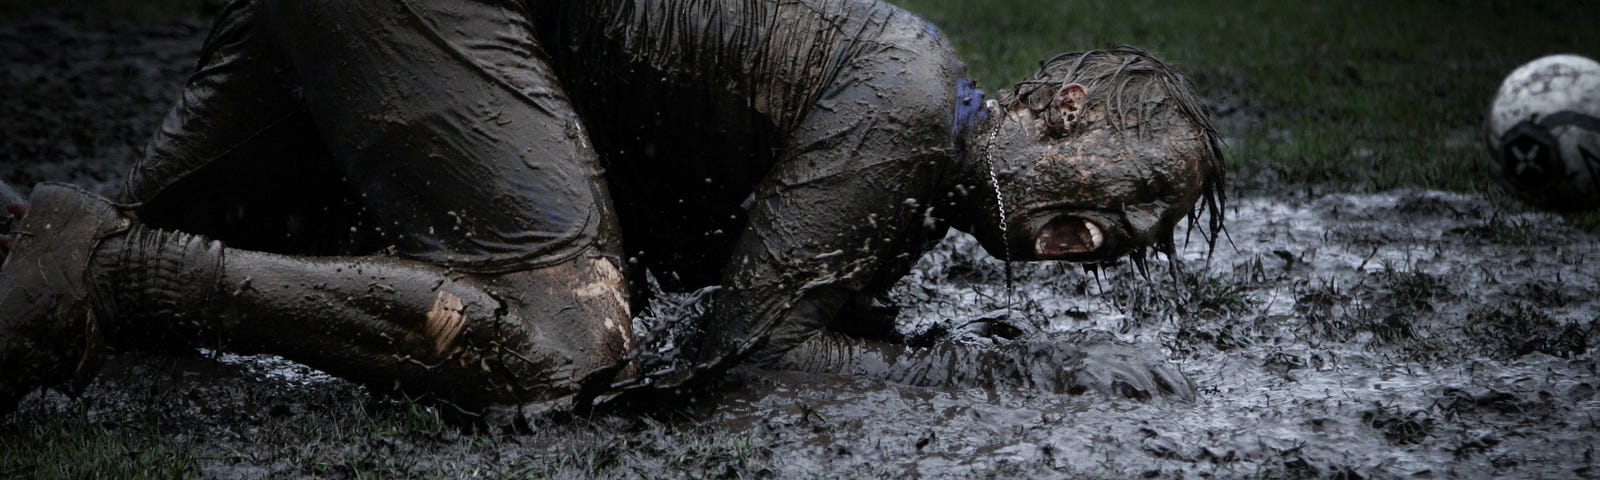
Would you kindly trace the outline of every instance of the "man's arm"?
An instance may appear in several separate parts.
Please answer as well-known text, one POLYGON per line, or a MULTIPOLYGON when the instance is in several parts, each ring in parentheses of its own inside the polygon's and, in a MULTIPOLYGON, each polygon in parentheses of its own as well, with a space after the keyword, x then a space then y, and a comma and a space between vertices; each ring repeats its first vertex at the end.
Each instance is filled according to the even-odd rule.
POLYGON ((808 157, 837 155, 841 153, 820 151, 785 162, 761 190, 751 213, 749 226, 742 235, 725 270, 723 287, 703 328, 721 350, 751 353, 756 361, 771 361, 788 349, 814 338, 835 320, 848 303, 888 275, 914 260, 934 230, 923 225, 928 203, 918 196, 928 190, 942 167, 941 150, 926 148, 891 157, 884 152, 869 157, 834 162, 835 167, 808 157))

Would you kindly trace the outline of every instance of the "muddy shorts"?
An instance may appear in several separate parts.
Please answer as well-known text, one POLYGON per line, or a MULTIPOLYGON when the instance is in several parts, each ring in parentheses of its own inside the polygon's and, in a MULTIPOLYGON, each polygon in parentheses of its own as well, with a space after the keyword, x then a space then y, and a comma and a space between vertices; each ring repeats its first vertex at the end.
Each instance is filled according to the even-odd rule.
MULTIPOLYGON (((265 167, 287 160, 281 143, 318 143, 322 159, 351 189, 365 212, 362 228, 372 231, 402 256, 476 273, 495 273, 548 264, 569 258, 607 234, 614 222, 595 151, 534 36, 521 2, 396 0, 361 2, 326 2, 314 0, 237 0, 227 7, 204 46, 197 71, 126 182, 124 200, 137 207, 159 198, 183 179, 220 162, 265 167)), ((249 184, 252 178, 231 178, 222 181, 249 184)), ((292 195, 296 185, 284 185, 285 195, 292 195)))

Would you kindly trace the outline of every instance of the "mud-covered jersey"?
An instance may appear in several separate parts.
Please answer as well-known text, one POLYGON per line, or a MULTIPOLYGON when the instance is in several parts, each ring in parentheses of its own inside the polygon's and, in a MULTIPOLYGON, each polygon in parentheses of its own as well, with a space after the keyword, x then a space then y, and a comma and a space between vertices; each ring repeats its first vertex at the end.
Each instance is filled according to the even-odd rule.
MULTIPOLYGON (((923 148, 951 149, 951 95, 964 69, 934 26, 885 2, 849 0, 764 1, 736 0, 688 1, 678 0, 591 1, 533 0, 530 5, 538 36, 590 130, 605 165, 622 217, 629 254, 654 266, 668 287, 691 288, 718 283, 734 246, 746 225, 758 186, 778 163, 797 149, 794 133, 812 127, 805 123, 818 108, 888 115, 895 125, 878 122, 873 128, 898 130, 893 137, 923 148), (902 82, 923 82, 929 93, 914 99, 889 92, 902 82), (841 92, 866 85, 877 93, 857 98, 841 92)), ((840 165, 808 165, 821 171, 866 168, 879 160, 860 157, 870 153, 837 136, 836 155, 805 160, 836 162, 840 165)), ((904 178, 904 184, 876 186, 911 199, 926 196, 927 179, 904 178)))
POLYGON ((736 350, 770 358, 817 336, 829 323, 837 324, 845 304, 885 288, 905 273, 922 251, 946 231, 931 209, 955 166, 957 147, 956 109, 966 71, 946 39, 930 23, 884 2, 869 0, 644 0, 588 1, 532 0, 529 10, 538 36, 594 139, 620 213, 627 255, 650 267, 669 290, 722 284, 713 313, 702 328, 707 337, 702 361, 736 350))

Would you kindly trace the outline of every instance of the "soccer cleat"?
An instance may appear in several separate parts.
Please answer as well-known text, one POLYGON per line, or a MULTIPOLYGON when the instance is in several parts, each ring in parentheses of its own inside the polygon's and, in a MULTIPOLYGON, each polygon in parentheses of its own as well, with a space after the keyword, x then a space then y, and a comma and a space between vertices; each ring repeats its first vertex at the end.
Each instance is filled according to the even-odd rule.
POLYGON ((53 387, 66 383, 80 389, 99 367, 103 352, 102 338, 85 281, 91 255, 101 240, 129 229, 133 223, 106 199, 74 186, 43 183, 34 189, 27 211, 15 228, 12 250, 0 266, 0 415, 9 413, 24 396, 36 389, 53 387))

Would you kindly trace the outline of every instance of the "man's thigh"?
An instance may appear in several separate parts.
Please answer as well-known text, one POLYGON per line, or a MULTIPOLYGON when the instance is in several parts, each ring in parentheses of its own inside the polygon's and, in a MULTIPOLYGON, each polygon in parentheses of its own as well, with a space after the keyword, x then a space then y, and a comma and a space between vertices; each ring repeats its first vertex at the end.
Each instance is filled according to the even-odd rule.
POLYGON ((272 36, 298 78, 304 103, 332 157, 365 206, 368 225, 358 225, 409 257, 472 271, 495 272, 559 262, 598 242, 607 253, 616 251, 614 219, 596 155, 579 120, 535 39, 519 2, 408 0, 385 2, 326 2, 318 0, 266 0, 267 21, 272 36))

